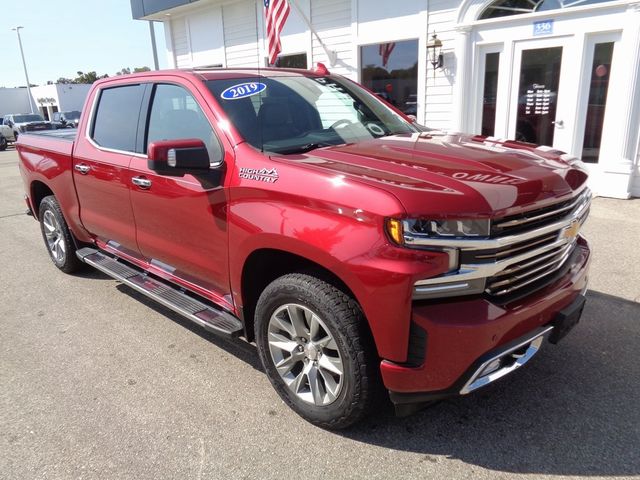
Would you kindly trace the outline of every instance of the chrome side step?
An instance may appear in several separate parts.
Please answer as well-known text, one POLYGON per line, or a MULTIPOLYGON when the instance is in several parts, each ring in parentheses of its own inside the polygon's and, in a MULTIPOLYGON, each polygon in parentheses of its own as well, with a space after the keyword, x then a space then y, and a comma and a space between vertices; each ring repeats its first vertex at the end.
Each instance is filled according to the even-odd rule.
POLYGON ((239 319, 227 312, 201 302, 170 285, 150 277, 143 272, 128 265, 93 248, 87 247, 79 250, 75 253, 80 260, 88 264, 188 319, 201 326, 212 333, 225 336, 237 336, 242 332, 243 326, 239 319))
POLYGON ((482 363, 459 392, 462 396, 499 379, 527 363, 539 350, 546 335, 553 330, 553 326, 539 328, 532 336, 525 340, 498 353, 491 358, 482 363))

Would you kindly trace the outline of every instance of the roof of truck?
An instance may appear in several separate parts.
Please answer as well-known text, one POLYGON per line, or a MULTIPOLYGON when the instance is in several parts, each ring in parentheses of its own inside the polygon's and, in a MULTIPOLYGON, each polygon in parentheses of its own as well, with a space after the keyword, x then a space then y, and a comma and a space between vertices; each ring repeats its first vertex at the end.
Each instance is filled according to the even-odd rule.
POLYGON ((324 76, 329 74, 329 71, 323 68, 317 70, 274 68, 195 68, 193 69, 174 69, 142 72, 126 75, 105 78, 97 81, 96 84, 108 83, 112 81, 120 80, 168 75, 168 76, 191 77, 195 76, 205 80, 240 78, 259 76, 265 77, 302 76, 324 76))

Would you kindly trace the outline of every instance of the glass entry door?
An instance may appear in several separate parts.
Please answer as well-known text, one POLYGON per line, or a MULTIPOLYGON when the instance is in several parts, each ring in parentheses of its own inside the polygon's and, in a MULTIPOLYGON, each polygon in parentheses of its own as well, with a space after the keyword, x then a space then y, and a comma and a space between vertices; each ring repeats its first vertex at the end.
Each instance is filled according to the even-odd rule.
POLYGON ((514 66, 512 84, 512 96, 509 117, 509 137, 522 141, 558 148, 567 151, 571 149, 571 140, 566 132, 573 121, 570 115, 565 114, 571 102, 575 103, 576 92, 567 96, 565 90, 569 74, 571 53, 562 40, 557 39, 553 42, 543 41, 530 41, 517 44, 514 53, 514 66))

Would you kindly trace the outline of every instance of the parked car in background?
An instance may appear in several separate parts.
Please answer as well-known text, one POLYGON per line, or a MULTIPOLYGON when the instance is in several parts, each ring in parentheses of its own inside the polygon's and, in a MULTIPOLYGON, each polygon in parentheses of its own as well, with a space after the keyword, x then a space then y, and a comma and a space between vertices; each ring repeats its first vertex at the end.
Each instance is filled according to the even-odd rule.
POLYGON ((77 128, 81 113, 80 111, 66 111, 64 112, 54 112, 52 122, 55 128, 77 128))
POLYGON ((9 114, 4 116, 3 120, 3 124, 11 128, 13 133, 15 141, 21 133, 54 129, 52 122, 46 121, 40 114, 9 114))
POLYGON ((12 128, 9 127, 3 124, 4 117, 0 117, 0 151, 5 151, 9 143, 14 143, 15 139, 12 128))

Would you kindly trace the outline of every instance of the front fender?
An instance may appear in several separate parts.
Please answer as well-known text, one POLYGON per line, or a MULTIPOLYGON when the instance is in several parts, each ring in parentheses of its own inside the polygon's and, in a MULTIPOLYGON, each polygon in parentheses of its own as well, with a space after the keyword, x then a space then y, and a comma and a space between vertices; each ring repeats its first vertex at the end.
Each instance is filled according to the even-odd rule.
POLYGON ((229 214, 231 285, 236 305, 242 305, 242 268, 251 254, 260 249, 274 249, 297 255, 317 264, 338 276, 354 294, 368 320, 379 354, 383 358, 399 362, 406 360, 411 313, 411 298, 413 282, 427 272, 446 268, 446 256, 432 252, 422 252, 396 247, 389 242, 384 231, 384 217, 367 211, 337 205, 331 201, 300 197, 299 202, 289 197, 280 199, 281 193, 245 190, 243 195, 230 203, 229 214))

